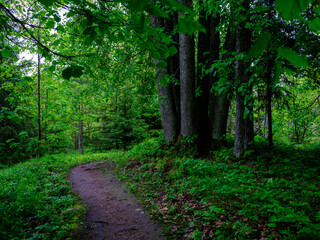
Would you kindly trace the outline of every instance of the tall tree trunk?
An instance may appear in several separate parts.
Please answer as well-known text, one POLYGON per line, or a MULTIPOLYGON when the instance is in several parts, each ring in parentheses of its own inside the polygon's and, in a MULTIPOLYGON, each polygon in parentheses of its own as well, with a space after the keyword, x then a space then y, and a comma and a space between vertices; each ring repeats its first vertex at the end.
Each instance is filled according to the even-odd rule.
MULTIPOLYGON (((236 93, 236 129, 234 147, 234 152, 235 156, 239 157, 244 154, 244 145, 245 132, 244 109, 244 102, 245 98, 244 85, 246 78, 245 73, 246 75, 244 60, 242 59, 236 59, 236 83, 235 87, 236 93)), ((238 55, 244 52, 245 48, 244 20, 238 23, 236 34, 236 51, 238 55)), ((249 1, 245 0, 242 4, 246 6, 249 1)), ((241 14, 244 14, 243 10, 241 14)))
POLYGON ((84 154, 83 136, 83 119, 82 121, 83 113, 83 105, 81 102, 79 107, 81 118, 79 122, 78 133, 79 134, 78 137, 78 149, 81 154, 84 154))
MULTIPOLYGON (((267 103, 266 106, 268 122, 268 137, 269 147, 272 148, 274 143, 273 142, 273 138, 272 119, 272 97, 273 93, 272 86, 272 79, 273 71, 274 67, 275 57, 271 57, 267 62, 267 84, 266 99, 267 103)), ((275 17, 272 11, 272 8, 274 4, 274 0, 265 0, 265 2, 270 8, 268 12, 268 20, 271 22, 275 17)), ((273 31, 272 30, 271 26, 267 29, 271 32, 273 31)), ((272 53, 269 54, 272 56, 272 53)))
MULTIPOLYGON (((195 60, 194 37, 186 33, 180 33, 179 38, 179 44, 180 66, 180 89, 181 123, 181 133, 183 137, 192 137, 196 136, 197 132, 196 124, 195 119, 195 60)), ((182 0, 179 2, 189 8, 193 7, 192 6, 192 0, 182 0)), ((179 17, 183 17, 184 13, 179 13, 179 17)))
POLYGON ((210 17, 206 17, 206 11, 202 10, 200 16, 199 23, 206 28, 206 33, 199 32, 198 37, 198 44, 197 79, 197 84, 200 91, 200 96, 197 96, 196 101, 197 108, 196 113, 197 119, 196 119, 199 137, 198 147, 200 154, 205 154, 210 151, 211 144, 209 120, 208 111, 210 87, 210 75, 203 73, 202 69, 204 66, 208 68, 208 56, 204 54, 210 51, 210 17))
MULTIPOLYGON (((44 140, 46 145, 49 144, 48 141, 47 137, 48 129, 48 121, 45 121, 45 119, 42 121, 44 121, 44 125, 43 129, 44 135, 44 140)), ((45 114, 48 115, 48 111, 49 99, 49 91, 50 90, 46 89, 46 97, 45 110, 45 114)))
MULTIPOLYGON (((236 62, 236 128, 236 133, 234 147, 234 153, 237 157, 242 156, 245 150, 249 148, 249 144, 253 139, 253 123, 249 113, 248 119, 244 119, 245 101, 247 94, 252 95, 252 86, 249 82, 250 75, 249 70, 250 63, 244 61, 244 59, 237 59, 236 62)), ((247 14, 250 8, 250 0, 245 0, 238 6, 243 7, 242 13, 245 17, 244 20, 239 23, 237 27, 236 38, 236 50, 238 54, 245 53, 249 51, 251 44, 251 32, 245 28, 245 22, 249 22, 249 17, 247 14)), ((249 97, 247 99, 249 103, 246 107, 252 112, 253 103, 251 102, 249 97)), ((252 97, 251 101, 254 99, 252 97)))
POLYGON ((253 96, 253 87, 251 83, 249 86, 247 98, 247 103, 250 103, 245 107, 247 108, 249 112, 245 119, 245 130, 244 149, 247 150, 252 149, 254 146, 254 130, 253 111, 253 105, 254 101, 253 96))
MULTIPOLYGON (((248 111, 248 113, 246 117, 245 118, 245 134, 244 145, 244 149, 247 150, 252 148, 254 144, 254 131, 253 110, 254 103, 253 92, 253 82, 250 81, 250 78, 251 74, 249 70, 250 70, 250 62, 246 62, 245 65, 245 71, 244 75, 245 79, 244 82, 248 84, 246 98, 246 103, 245 107, 248 111)), ((248 52, 251 47, 251 34, 252 36, 251 30, 246 28, 244 31, 245 36, 244 51, 248 52)), ((246 8, 247 12, 249 9, 249 5, 247 5, 246 8)))
MULTIPOLYGON (((157 86, 160 109, 164 133, 164 137, 167 144, 173 141, 178 137, 179 133, 178 122, 177 107, 174 96, 173 89, 174 89, 172 83, 170 83, 166 86, 162 86, 159 81, 164 77, 168 75, 168 67, 160 68, 158 67, 158 63, 162 61, 167 61, 163 59, 162 60, 154 59, 155 70, 157 78, 157 86)), ((154 16, 150 16, 151 26, 154 28, 164 28, 164 23, 163 19, 154 16)), ((156 42, 154 44, 160 44, 162 43, 156 42)))
MULTIPOLYGON (((115 96, 115 116, 119 117, 118 116, 118 104, 117 106, 118 102, 118 87, 116 87, 115 96)), ((115 149, 119 149, 118 138, 119 137, 115 137, 116 145, 115 147, 117 148, 115 149)), ((115 125, 115 129, 118 129, 118 121, 116 121, 115 125)))
MULTIPOLYGON (((226 131, 229 112, 230 101, 226 94, 222 93, 218 96, 214 88, 213 91, 210 95, 209 104, 209 109, 211 132, 211 136, 214 143, 220 144, 221 139, 226 136, 226 131)), ((215 30, 220 21, 218 14, 216 18, 212 18, 211 25, 213 30, 211 34, 210 41, 211 62, 219 59, 220 34, 215 30)), ((230 53, 235 51, 235 34, 228 30, 224 46, 223 48, 229 52, 223 56, 223 60, 233 57, 230 53)), ((229 69, 230 72, 227 71, 229 81, 232 81, 234 75, 234 71, 229 69)), ((218 75, 211 76, 211 83, 218 81, 218 75)))
MULTIPOLYGON (((174 45, 177 49, 177 53, 174 55, 169 57, 167 61, 168 61, 168 63, 169 69, 168 67, 169 74, 175 78, 175 82, 171 84, 172 91, 174 100, 174 107, 176 118, 176 122, 177 136, 179 133, 181 128, 180 123, 181 125, 181 117, 180 96, 180 76, 179 55, 179 34, 175 33, 172 37, 175 43, 174 45)), ((166 29, 170 34, 174 32, 174 28, 178 23, 178 14, 173 14, 169 20, 166 20, 167 24, 165 25, 170 25, 166 29)))
POLYGON ((273 93, 271 84, 272 80, 272 73, 273 69, 274 61, 273 59, 270 59, 267 64, 267 83, 266 102, 267 100, 266 108, 267 112, 268 128, 268 139, 269 147, 272 148, 273 146, 273 138, 272 119, 272 97, 273 93))
POLYGON ((257 108, 258 114, 257 112, 258 116, 258 120, 257 118, 258 123, 258 127, 257 132, 260 137, 261 135, 261 120, 260 111, 260 107, 257 108))
POLYGON ((37 99, 38 110, 37 114, 38 132, 38 136, 37 141, 38 139, 37 148, 36 154, 38 158, 41 154, 41 118, 41 77, 40 73, 41 61, 41 56, 42 55, 38 54, 38 72, 37 95, 38 98, 37 99))

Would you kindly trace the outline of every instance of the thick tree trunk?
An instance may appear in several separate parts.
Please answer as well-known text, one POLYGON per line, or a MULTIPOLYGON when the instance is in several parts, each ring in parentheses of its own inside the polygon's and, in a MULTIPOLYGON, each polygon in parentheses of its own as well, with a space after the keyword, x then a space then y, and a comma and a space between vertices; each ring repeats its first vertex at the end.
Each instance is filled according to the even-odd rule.
MULTIPOLYGON (((239 157, 244 154, 244 143, 245 131, 244 110, 244 102, 245 94, 242 90, 238 90, 243 86, 244 80, 244 73, 245 75, 244 63, 242 59, 236 59, 236 82, 235 88, 236 92, 236 112, 235 133, 234 152, 235 156, 239 157)), ((243 32, 244 26, 244 22, 240 22, 237 28, 236 33, 236 50, 237 54, 241 54, 244 49, 244 36, 243 32)))
MULTIPOLYGON (((252 148, 254 144, 254 131, 253 110, 254 103, 253 92, 253 82, 250 82, 250 78, 251 74, 249 70, 250 66, 250 62, 248 63, 249 62, 245 63, 245 69, 244 78, 245 76, 244 82, 248 84, 247 92, 246 97, 246 103, 245 107, 248 111, 248 115, 245 118, 245 134, 244 145, 244 149, 247 150, 252 148)), ((245 39, 244 48, 245 46, 244 52, 248 52, 251 47, 251 30, 249 29, 244 29, 245 39)), ((249 6, 246 6, 247 9, 249 9, 249 6)))
MULTIPOLYGON (((236 108, 235 133, 234 152, 235 156, 239 157, 243 155, 244 151, 244 136, 245 132, 244 125, 244 97, 243 92, 239 91, 238 90, 241 85, 242 85, 243 67, 242 61, 238 59, 237 61, 236 59, 236 79, 238 83, 236 87, 236 108)), ((236 43, 237 52, 239 52, 240 46, 240 32, 241 31, 237 30, 237 45, 236 43)))
MULTIPOLYGON (((244 117, 245 104, 244 104, 246 96, 250 90, 247 86, 249 82, 249 63, 245 63, 243 59, 237 59, 236 62, 236 125, 236 131, 234 147, 234 154, 238 157, 242 156, 246 148, 244 143, 247 142, 247 148, 249 145, 250 140, 253 136, 253 126, 249 119, 245 120, 244 117)), ((245 28, 245 23, 248 19, 241 21, 238 25, 236 35, 236 50, 238 54, 245 53, 249 50, 251 43, 251 38, 250 33, 245 28)), ((244 16, 249 10, 249 0, 245 0, 240 4, 244 7, 244 11, 242 13, 244 16)))
MULTIPOLYGON (((176 55, 171 56, 167 59, 168 67, 168 73, 169 75, 174 77, 174 82, 170 83, 169 88, 172 88, 171 89, 173 96, 173 110, 175 113, 176 119, 176 123, 177 135, 179 134, 181 127, 180 128, 181 120, 180 95, 180 81, 179 60, 179 34, 175 33, 172 37, 173 41, 175 42, 174 46, 176 47, 177 51, 176 55)), ((170 19, 166 19, 166 26, 165 30, 170 34, 174 33, 174 28, 178 23, 178 14, 177 14, 170 15, 170 19)))
MULTIPOLYGON (((210 95, 209 104, 209 115, 211 130, 211 137, 214 143, 220 143, 221 139, 225 137, 229 112, 229 108, 230 102, 226 94, 221 94, 217 96, 214 88, 210 95)), ((219 59, 220 34, 216 31, 212 31, 210 44, 211 58, 211 62, 219 59)), ((223 48, 229 52, 235 51, 235 35, 229 31, 228 30, 225 43, 223 48)), ((220 21, 218 14, 217 17, 212 19, 211 23, 212 29, 216 29, 220 21)), ((230 72, 227 72, 229 81, 234 78, 234 71, 231 70, 230 72)), ((216 74, 215 77, 211 76, 211 83, 218 81, 216 74)), ((223 59, 231 58, 230 54, 224 54, 223 59)))
MULTIPOLYGON (((181 133, 183 137, 193 137, 197 135, 197 132, 195 118, 195 56, 194 41, 193 37, 186 33, 180 33, 179 38, 179 44, 180 66, 180 95, 181 117, 181 133)), ((180 2, 187 7, 191 8, 192 4, 192 0, 181 0, 180 2)), ((183 13, 179 13, 179 17, 183 16, 183 13)))
POLYGON ((208 68, 208 56, 204 54, 210 51, 210 17, 206 18, 206 12, 203 10, 200 15, 199 23, 204 26, 207 32, 205 33, 199 32, 198 38, 197 75, 197 85, 200 90, 200 96, 197 96, 196 101, 196 113, 197 119, 196 119, 199 138, 198 147, 200 154, 204 154, 210 151, 211 144, 210 131, 208 111, 209 100, 210 86, 210 75, 203 73, 203 67, 208 68))
MULTIPOLYGON (((157 85, 159 102, 162 121, 164 133, 164 136, 166 143, 169 143, 177 138, 179 134, 177 116, 175 109, 175 103, 172 89, 172 85, 171 83, 167 86, 161 86, 160 83, 160 79, 166 75, 167 75, 167 69, 160 69, 156 67, 156 71, 157 75, 158 75, 157 80, 157 85)), ((155 59, 154 61, 155 65, 156 66, 157 65, 159 61, 155 59)))
MULTIPOLYGON (((160 60, 154 58, 155 70, 157 78, 157 86, 159 102, 162 121, 164 133, 164 137, 167 144, 168 143, 176 139, 179 134, 178 121, 175 101, 173 93, 173 88, 172 83, 169 83, 168 86, 161 86, 160 83, 161 78, 165 77, 168 73, 168 67, 164 67, 163 69, 158 68, 157 66, 160 60)), ((159 17, 150 16, 151 26, 154 28, 160 28, 164 27, 164 23, 162 19, 158 18, 159 17)), ((155 44, 161 44, 156 42, 155 44)))

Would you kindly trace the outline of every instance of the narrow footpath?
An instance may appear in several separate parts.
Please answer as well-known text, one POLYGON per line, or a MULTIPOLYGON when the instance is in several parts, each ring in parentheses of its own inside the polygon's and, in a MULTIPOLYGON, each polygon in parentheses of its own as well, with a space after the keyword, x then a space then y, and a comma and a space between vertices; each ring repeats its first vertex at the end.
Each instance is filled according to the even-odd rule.
POLYGON ((97 162, 87 164, 78 166, 73 169, 70 174, 69 179, 73 184, 73 190, 82 197, 87 209, 85 220, 86 228, 76 233, 74 240, 159 240, 164 239, 162 230, 157 224, 153 223, 150 219, 144 212, 142 208, 138 203, 136 198, 131 194, 125 191, 124 184, 118 180, 114 171, 114 167, 113 163, 97 162), (103 168, 107 168, 106 172, 102 172, 103 168))

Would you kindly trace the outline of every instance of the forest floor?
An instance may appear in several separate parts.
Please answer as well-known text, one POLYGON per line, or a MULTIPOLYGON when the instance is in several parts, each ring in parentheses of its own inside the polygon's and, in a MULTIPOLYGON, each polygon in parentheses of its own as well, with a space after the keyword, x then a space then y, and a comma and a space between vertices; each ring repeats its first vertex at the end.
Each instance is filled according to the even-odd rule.
POLYGON ((114 240, 122 239, 139 240, 151 240, 164 239, 162 230, 158 225, 152 222, 134 196, 126 191, 125 185, 117 179, 113 164, 104 162, 94 162, 82 165, 73 168, 69 176, 69 180, 73 183, 73 190, 80 195, 87 209, 85 217, 85 228, 79 231, 75 234, 74 239, 82 240, 114 240))

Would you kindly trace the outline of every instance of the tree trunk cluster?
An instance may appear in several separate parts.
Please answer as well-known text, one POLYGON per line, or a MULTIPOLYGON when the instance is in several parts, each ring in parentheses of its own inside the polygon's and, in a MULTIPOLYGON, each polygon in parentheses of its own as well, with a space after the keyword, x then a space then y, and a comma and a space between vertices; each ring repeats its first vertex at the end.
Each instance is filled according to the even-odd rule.
MULTIPOLYGON (((219 13, 208 15, 204 9, 200 14, 199 22, 207 31, 192 35, 183 32, 173 36, 173 28, 186 13, 181 12, 176 16, 172 15, 170 19, 165 19, 158 17, 150 16, 151 26, 156 29, 164 29, 165 34, 172 35, 178 53, 166 59, 154 59, 155 69, 157 80, 158 94, 165 141, 169 143, 182 139, 182 144, 188 147, 197 145, 200 154, 206 154, 212 149, 220 146, 226 134, 230 103, 230 98, 234 89, 236 93, 236 104, 237 108, 235 130, 236 134, 234 155, 239 156, 243 155, 245 149, 249 149, 253 140, 253 119, 252 112, 253 106, 252 85, 248 84, 250 76, 248 63, 245 63, 244 59, 238 58, 230 67, 229 71, 223 74, 229 86, 223 91, 217 91, 216 84, 220 79, 218 67, 211 71, 204 71, 212 68, 213 64, 231 57, 231 53, 236 51, 239 55, 248 51, 251 45, 251 31, 245 28, 245 21, 240 21, 236 27, 229 27, 226 36, 221 36, 218 29, 221 20, 219 13), (171 81, 164 85, 160 82, 167 76, 175 77, 176 81, 171 81), (161 62, 166 62, 165 67, 159 66, 161 62), (247 107, 249 114, 243 115, 247 107), (248 87, 243 92, 244 85, 248 87)), ((179 2, 191 10, 193 1, 187 0, 182 0, 179 2)), ((249 6, 249 0, 241 3, 244 8, 242 15, 246 15, 249 6)), ((161 44, 159 41, 154 44, 161 44)))

